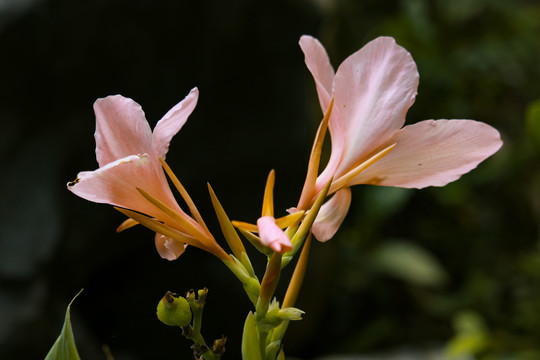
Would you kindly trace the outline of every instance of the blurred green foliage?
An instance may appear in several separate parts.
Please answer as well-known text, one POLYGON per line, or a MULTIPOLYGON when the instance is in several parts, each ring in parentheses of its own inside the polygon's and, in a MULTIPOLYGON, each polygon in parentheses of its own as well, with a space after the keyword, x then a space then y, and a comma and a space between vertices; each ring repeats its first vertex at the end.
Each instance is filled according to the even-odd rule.
MULTIPOLYGON (((341 351, 358 352, 413 343, 425 345, 448 342, 447 355, 472 356, 477 359, 540 359, 540 250, 539 224, 540 220, 540 35, 540 3, 529 1, 482 0, 406 0, 394 2, 356 1, 325 2, 334 16, 326 18, 321 35, 335 65, 356 49, 354 44, 363 43, 378 35, 391 35, 414 55, 420 74, 419 95, 408 116, 409 124, 428 118, 471 118, 489 123, 500 130, 505 144, 497 154, 458 181, 443 188, 431 188, 420 191, 366 187, 353 189, 353 209, 333 243, 334 259, 322 269, 313 270, 333 288, 327 300, 337 302, 334 313, 326 318, 325 325, 341 335, 347 333, 341 344, 341 351), (325 271, 337 272, 339 281, 323 275, 325 271)), ((324 340, 333 345, 337 338, 325 332, 324 340)))

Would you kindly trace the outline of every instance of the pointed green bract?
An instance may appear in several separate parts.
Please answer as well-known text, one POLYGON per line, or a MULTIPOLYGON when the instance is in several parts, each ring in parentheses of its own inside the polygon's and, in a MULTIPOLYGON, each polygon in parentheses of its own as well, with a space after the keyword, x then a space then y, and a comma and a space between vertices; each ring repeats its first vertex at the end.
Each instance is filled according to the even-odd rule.
MULTIPOLYGON (((225 211, 218 199, 210 184, 207 184, 212 203, 221 228, 223 234, 227 242, 233 253, 236 258, 242 261, 243 259, 242 254, 246 254, 246 251, 241 240, 236 231, 225 211)), ((248 262, 243 265, 250 268, 252 263, 248 262)))
POLYGON ((70 302, 67 307, 64 324, 61 333, 45 358, 45 360, 76 360, 80 359, 76 346, 71 324, 70 319, 70 307, 73 302, 78 295, 83 291, 81 290, 70 302))
POLYGON ((243 331, 242 344, 241 351, 242 349, 242 360, 263 360, 260 348, 259 337, 256 321, 254 314, 250 312, 247 317, 245 323, 243 331))
POLYGON ((261 243, 260 238, 253 234, 253 233, 248 231, 241 228, 237 228, 247 240, 260 252, 265 255, 269 258, 272 256, 273 251, 267 247, 266 247, 261 243))

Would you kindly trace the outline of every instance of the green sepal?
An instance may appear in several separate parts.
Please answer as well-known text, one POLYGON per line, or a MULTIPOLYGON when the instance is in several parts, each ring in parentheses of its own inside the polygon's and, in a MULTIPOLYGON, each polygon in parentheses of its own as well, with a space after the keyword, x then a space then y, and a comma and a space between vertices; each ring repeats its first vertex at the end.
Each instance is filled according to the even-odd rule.
POLYGON ((298 308, 290 307, 280 309, 273 309, 269 311, 266 315, 266 319, 265 320, 271 323, 278 325, 284 320, 293 321, 302 320, 302 315, 306 313, 298 308))
POLYGON ((253 304, 256 305, 259 297, 260 291, 260 284, 258 279, 255 275, 253 269, 249 270, 245 267, 243 263, 237 259, 232 255, 229 257, 234 261, 224 261, 224 263, 242 283, 245 291, 248 296, 253 304), (253 274, 249 273, 253 272, 253 274))
POLYGON ((71 324, 70 319, 70 307, 73 302, 78 295, 83 291, 81 290, 71 301, 68 305, 66 311, 65 319, 61 333, 46 356, 44 360, 79 360, 80 358, 76 346, 71 324))
POLYGON ((249 312, 244 325, 241 350, 242 350, 242 360, 262 360, 263 358, 261 352, 256 320, 254 314, 251 312, 249 312))
POLYGON ((275 354, 280 350, 281 342, 282 341, 272 341, 274 342, 270 342, 266 347, 265 351, 267 355, 267 358, 271 358, 273 359, 275 358, 275 354))
POLYGON ((240 259, 237 260, 239 260, 241 264, 243 264, 245 268, 251 277, 256 278, 257 278, 255 272, 248 255, 246 254, 248 253, 243 253, 240 255, 240 259))
POLYGON ((269 248, 263 245, 262 244, 260 238, 251 232, 243 229, 242 228, 238 228, 238 229, 247 240, 260 252, 270 258, 273 252, 273 251, 269 248))

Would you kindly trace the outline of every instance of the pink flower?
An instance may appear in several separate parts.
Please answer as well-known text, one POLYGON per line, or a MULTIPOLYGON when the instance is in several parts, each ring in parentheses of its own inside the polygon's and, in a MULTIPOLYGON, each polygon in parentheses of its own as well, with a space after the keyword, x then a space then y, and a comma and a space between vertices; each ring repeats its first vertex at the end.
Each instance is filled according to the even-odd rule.
POLYGON ((263 252, 267 252, 263 248, 270 249, 275 252, 279 253, 283 253, 293 250, 293 245, 291 240, 283 229, 299 223, 304 214, 304 211, 298 211, 295 209, 294 213, 276 219, 274 216, 273 191, 275 182, 275 171, 271 170, 268 176, 265 188, 261 216, 257 221, 256 225, 244 222, 237 221, 233 221, 232 224, 243 232, 247 237, 253 239, 252 243, 263 252), (259 234, 258 238, 253 235, 254 231, 259 234))
POLYGON ((75 181, 68 183, 68 189, 77 195, 90 201, 109 204, 145 214, 174 229, 173 236, 167 236, 157 233, 155 241, 158 251, 162 257, 171 260, 176 259, 184 250, 186 244, 191 244, 215 253, 220 251, 214 249, 213 239, 201 224, 186 214, 177 203, 171 191, 160 161, 165 158, 172 138, 183 126, 196 105, 198 97, 198 89, 194 87, 185 99, 172 108, 156 125, 152 132, 140 105, 128 98, 118 95, 98 99, 94 104, 96 119, 96 155, 99 166, 98 170, 80 172, 75 181), (172 211, 167 213, 150 201, 143 193, 146 193, 172 211))
POLYGON ((274 252, 284 253, 288 251, 292 250, 292 245, 291 241, 281 228, 276 224, 276 219, 270 215, 260 217, 257 221, 257 226, 260 237, 261 243, 266 246, 271 248, 274 252))
POLYGON ((471 120, 428 120, 404 127, 406 113, 414 101, 417 93, 419 74, 410 53, 396 44, 393 38, 381 37, 372 41, 344 61, 335 74, 324 48, 317 39, 310 36, 302 36, 300 42, 307 66, 314 78, 321 107, 325 114, 334 98, 328 125, 332 143, 331 155, 327 166, 318 177, 313 188, 304 190, 316 194, 333 178, 329 193, 337 193, 323 206, 313 229, 315 236, 323 242, 332 237, 347 213, 351 197, 347 193, 350 186, 358 184, 370 184, 408 188, 423 188, 429 186, 443 186, 475 168, 478 164, 497 151, 502 145, 499 132, 487 124, 471 120))

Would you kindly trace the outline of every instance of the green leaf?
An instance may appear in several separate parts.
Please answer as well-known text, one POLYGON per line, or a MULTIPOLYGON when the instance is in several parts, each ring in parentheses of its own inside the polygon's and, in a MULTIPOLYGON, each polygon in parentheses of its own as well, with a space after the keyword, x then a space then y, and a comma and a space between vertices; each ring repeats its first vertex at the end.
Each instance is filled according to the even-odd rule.
POLYGON ((83 291, 81 290, 70 302, 67 307, 64 324, 61 333, 45 358, 45 360, 79 360, 80 358, 76 346, 70 320, 70 307, 73 302, 78 295, 83 291))
POLYGON ((456 334, 447 344, 444 351, 446 356, 450 359, 460 359, 466 356, 472 356, 484 350, 489 345, 489 334, 482 318, 478 313, 471 311, 464 311, 457 314, 454 319, 454 327, 456 334))
POLYGON ((404 241, 392 241, 384 244, 375 250, 370 260, 376 269, 414 284, 424 286, 435 286, 440 285, 446 281, 447 275, 435 257, 418 245, 404 241))
POLYGON ((259 336, 257 328, 256 320, 254 315, 251 311, 247 317, 244 327, 242 339, 242 360, 262 360, 262 356, 260 346, 259 336))

